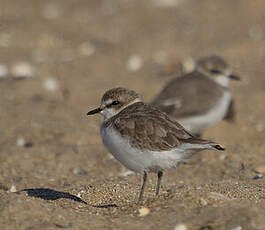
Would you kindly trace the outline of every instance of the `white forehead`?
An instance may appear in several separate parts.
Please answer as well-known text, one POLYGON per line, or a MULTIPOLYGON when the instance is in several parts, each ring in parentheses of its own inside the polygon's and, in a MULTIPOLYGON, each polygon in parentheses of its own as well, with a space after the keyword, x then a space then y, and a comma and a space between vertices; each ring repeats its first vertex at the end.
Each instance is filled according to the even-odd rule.
POLYGON ((108 100, 102 100, 101 106, 102 104, 103 106, 111 104, 113 101, 113 99, 111 98, 106 99, 108 100))

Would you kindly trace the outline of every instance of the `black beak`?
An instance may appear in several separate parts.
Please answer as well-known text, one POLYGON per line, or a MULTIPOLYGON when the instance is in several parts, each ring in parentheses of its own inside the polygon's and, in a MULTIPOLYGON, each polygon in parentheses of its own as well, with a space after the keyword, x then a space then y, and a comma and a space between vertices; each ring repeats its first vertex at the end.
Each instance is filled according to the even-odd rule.
POLYGON ((239 81, 240 79, 240 77, 232 74, 228 77, 232 80, 236 80, 239 81))
POLYGON ((103 110, 99 107, 100 108, 97 108, 88 112, 87 115, 91 115, 96 114, 102 111, 103 110))

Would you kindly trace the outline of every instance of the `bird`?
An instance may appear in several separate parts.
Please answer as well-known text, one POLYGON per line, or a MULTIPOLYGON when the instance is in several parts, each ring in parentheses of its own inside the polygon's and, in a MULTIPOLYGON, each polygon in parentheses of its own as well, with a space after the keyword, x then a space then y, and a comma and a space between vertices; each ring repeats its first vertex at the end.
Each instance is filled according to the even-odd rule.
POLYGON ((142 97, 135 91, 120 87, 107 90, 103 96, 99 107, 88 112, 87 115, 99 114, 103 115, 103 121, 100 127, 100 133, 103 143, 110 153, 127 168, 135 172, 143 175, 143 180, 138 200, 138 204, 142 201, 148 173, 152 172, 157 174, 156 196, 158 196, 161 182, 164 171, 177 167, 180 163, 184 162, 197 152, 207 149, 214 150, 224 150, 224 147, 217 143, 212 141, 200 139, 194 136, 187 131, 179 123, 172 119, 164 112, 155 106, 143 102, 142 97))
POLYGON ((240 80, 239 76, 233 74, 231 69, 224 59, 216 55, 209 55, 198 60, 193 71, 181 75, 170 80, 158 94, 154 98, 150 103, 151 104, 159 107, 163 111, 167 113, 171 118, 176 120, 190 132, 195 135, 200 136, 203 131, 222 120, 234 121, 235 117, 234 100, 232 99, 231 92, 229 88, 229 84, 230 80, 240 80))

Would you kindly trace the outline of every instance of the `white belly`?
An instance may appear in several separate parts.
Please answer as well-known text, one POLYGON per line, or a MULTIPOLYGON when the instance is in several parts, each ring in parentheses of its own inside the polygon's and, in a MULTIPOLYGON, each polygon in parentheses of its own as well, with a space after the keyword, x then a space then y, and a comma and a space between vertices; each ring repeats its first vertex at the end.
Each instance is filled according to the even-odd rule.
POLYGON ((225 91, 222 97, 216 105, 210 110, 206 113, 202 115, 197 116, 193 116, 177 120, 182 125, 189 131, 193 133, 199 133, 205 129, 217 123, 223 119, 229 107, 229 106, 231 99, 231 95, 229 91, 225 91))
POLYGON ((101 134, 104 145, 106 146, 110 153, 126 167, 131 170, 137 172, 141 173, 144 171, 151 171, 156 172, 160 170, 164 170, 176 167, 178 163, 184 160, 189 156, 192 151, 188 150, 185 146, 182 148, 175 149, 171 151, 152 151, 144 150, 142 151, 136 148, 132 148, 128 141, 121 137, 118 132, 111 128, 103 128, 101 125, 101 134))

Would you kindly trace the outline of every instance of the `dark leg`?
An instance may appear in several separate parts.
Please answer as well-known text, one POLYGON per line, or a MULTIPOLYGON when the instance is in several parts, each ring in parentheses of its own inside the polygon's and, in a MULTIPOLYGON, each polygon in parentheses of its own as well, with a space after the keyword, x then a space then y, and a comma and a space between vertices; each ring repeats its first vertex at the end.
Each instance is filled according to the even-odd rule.
POLYGON ((160 195, 159 194, 160 186, 163 174, 163 172, 162 171, 158 171, 157 175, 158 177, 156 191, 156 196, 160 195))
POLYGON ((193 136, 197 138, 201 138, 202 136, 202 134, 200 133, 194 133, 193 136))
POLYGON ((147 174, 144 170, 143 181, 140 193, 138 201, 138 205, 142 200, 143 196, 146 183, 147 178, 147 174))

